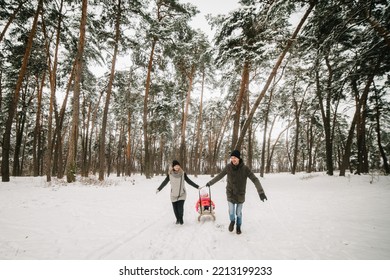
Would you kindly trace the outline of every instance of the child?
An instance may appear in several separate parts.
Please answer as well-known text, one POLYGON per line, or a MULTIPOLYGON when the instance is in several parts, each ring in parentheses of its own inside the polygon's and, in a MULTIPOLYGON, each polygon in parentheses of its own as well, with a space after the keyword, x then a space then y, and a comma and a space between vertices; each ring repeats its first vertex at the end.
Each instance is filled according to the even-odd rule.
POLYGON ((213 201, 209 198, 209 194, 207 193, 203 193, 202 195, 201 193, 201 198, 197 201, 196 206, 196 211, 200 214, 201 214, 203 210, 209 211, 213 211, 215 209, 215 205, 213 201), (212 209, 210 209, 210 202, 212 206, 212 209), (203 208, 201 211, 200 206, 203 206, 203 208))

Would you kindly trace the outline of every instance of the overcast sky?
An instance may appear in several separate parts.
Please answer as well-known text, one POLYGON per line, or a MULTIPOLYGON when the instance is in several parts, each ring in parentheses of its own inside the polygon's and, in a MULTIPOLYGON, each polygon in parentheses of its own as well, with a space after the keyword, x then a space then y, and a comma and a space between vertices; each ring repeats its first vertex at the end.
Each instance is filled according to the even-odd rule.
POLYGON ((205 15, 210 14, 215 15, 222 14, 226 14, 232 10, 238 7, 238 0, 179 0, 179 2, 186 3, 190 3, 197 7, 200 12, 192 21, 191 23, 194 28, 199 28, 211 37, 212 37, 213 33, 205 18, 205 15))

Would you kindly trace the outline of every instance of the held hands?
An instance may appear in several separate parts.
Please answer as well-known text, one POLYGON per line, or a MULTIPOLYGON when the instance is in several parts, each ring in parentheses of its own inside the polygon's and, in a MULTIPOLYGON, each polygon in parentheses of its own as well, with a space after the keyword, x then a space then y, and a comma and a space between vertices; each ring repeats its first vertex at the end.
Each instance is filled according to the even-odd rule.
POLYGON ((261 193, 260 196, 261 201, 264 202, 264 200, 268 200, 266 195, 264 194, 266 193, 261 193))

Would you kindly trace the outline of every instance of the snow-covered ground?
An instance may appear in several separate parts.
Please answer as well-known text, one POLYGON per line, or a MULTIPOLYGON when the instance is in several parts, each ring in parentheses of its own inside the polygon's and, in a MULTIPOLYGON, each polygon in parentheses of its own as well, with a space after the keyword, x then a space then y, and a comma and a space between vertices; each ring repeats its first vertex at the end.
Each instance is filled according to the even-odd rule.
MULTIPOLYGON (((322 173, 307 174, 302 173, 297 175, 283 174, 270 174, 260 179, 269 200, 264 203, 260 201, 253 184, 248 179, 246 200, 243 210, 242 235, 228 232, 228 218, 224 179, 211 187, 212 198, 216 205, 216 222, 206 217, 199 222, 195 207, 199 192, 187 184, 188 196, 185 203, 184 226, 176 225, 169 196, 170 184, 156 195, 155 190, 163 180, 163 175, 148 179, 138 175, 127 177, 110 177, 102 184, 92 179, 84 179, 70 185, 56 179, 50 184, 46 183, 44 177, 11 178, 11 183, 0 182, 0 259, 7 260, 200 260, 390 260, 390 176, 351 175, 346 177, 328 176, 322 173)), ((210 176, 203 175, 196 178, 190 175, 190 179, 203 186, 210 180, 210 176)))

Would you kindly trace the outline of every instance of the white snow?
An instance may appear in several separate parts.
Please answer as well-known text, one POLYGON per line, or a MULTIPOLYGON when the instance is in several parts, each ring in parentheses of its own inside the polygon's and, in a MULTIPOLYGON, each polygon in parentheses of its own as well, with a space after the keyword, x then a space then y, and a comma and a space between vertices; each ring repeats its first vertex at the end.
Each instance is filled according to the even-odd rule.
MULTIPOLYGON (((323 173, 306 174, 302 173, 296 175, 284 174, 270 174, 260 179, 269 200, 264 203, 260 201, 254 186, 248 179, 246 199, 243 210, 242 235, 228 232, 227 227, 229 223, 225 189, 225 178, 211 187, 212 198, 216 205, 216 222, 206 217, 198 222, 195 206, 199 191, 187 184, 188 195, 185 203, 184 226, 176 225, 169 196, 170 188, 169 184, 157 195, 155 191, 165 176, 156 176, 150 180, 140 175, 128 177, 108 177, 102 185, 96 180, 84 179, 70 185, 55 179, 51 184, 45 183, 45 177, 13 177, 10 182, 0 184, 0 260, 260 260, 390 260, 390 176, 350 175, 346 177, 328 176, 323 173)), ((204 175, 198 177, 188 176, 199 185, 205 185, 212 177, 204 175)))

